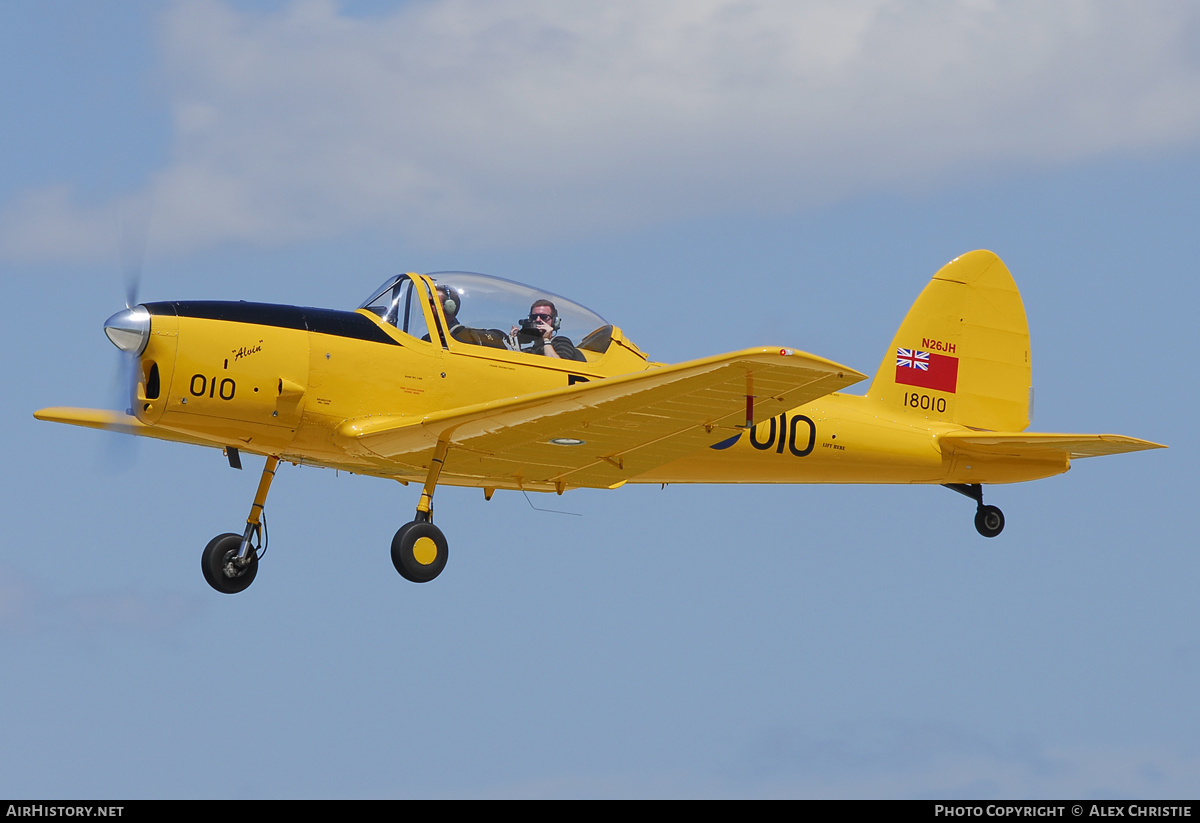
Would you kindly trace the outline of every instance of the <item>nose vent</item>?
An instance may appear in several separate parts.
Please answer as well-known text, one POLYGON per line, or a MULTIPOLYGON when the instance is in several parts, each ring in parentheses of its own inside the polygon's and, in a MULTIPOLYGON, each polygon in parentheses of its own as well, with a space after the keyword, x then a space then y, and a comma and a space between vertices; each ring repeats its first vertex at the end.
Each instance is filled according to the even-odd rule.
POLYGON ((125 309, 111 316, 104 324, 105 333, 112 343, 123 351, 135 355, 139 354, 144 350, 149 337, 150 325, 150 313, 141 305, 125 309))
POLYGON ((143 365, 145 393, 146 400, 153 400, 158 399, 160 392, 160 377, 157 363, 150 361, 146 361, 143 365))

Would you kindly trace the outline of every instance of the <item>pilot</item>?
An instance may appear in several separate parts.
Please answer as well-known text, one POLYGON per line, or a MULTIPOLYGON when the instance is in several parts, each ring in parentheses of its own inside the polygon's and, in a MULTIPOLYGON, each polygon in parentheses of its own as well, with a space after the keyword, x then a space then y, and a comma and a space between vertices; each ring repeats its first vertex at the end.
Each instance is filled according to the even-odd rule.
MULTIPOLYGON (((501 331, 492 329, 478 329, 465 326, 459 322, 457 315, 462 305, 462 293, 447 285, 437 285, 436 293, 446 319, 449 335, 457 341, 494 348, 506 348, 505 343, 506 336, 501 331)), ((430 340, 428 336, 423 339, 430 340)))
POLYGON ((555 335, 561 324, 555 305, 547 299, 539 299, 532 304, 528 318, 520 320, 520 328, 514 326, 511 333, 513 337, 522 340, 533 339, 533 344, 520 350, 555 358, 586 362, 586 358, 574 345, 568 337, 555 335))
POLYGON ((457 314, 461 305, 461 296, 457 291, 446 285, 437 285, 436 293, 446 318, 449 334, 457 340, 465 327, 458 321, 457 314))
MULTIPOLYGON (((458 292, 445 285, 438 285, 435 289, 435 293, 445 315, 450 336, 457 340, 462 338, 465 328, 457 319, 457 312, 461 305, 461 297, 458 292)), ((427 333, 421 339, 427 342, 431 342, 431 335, 427 333)))

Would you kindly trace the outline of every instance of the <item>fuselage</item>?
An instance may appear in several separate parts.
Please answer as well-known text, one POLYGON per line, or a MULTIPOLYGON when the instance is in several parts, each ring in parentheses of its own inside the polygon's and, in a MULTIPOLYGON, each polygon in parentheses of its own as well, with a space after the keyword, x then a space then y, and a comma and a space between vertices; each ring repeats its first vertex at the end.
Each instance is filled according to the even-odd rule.
POLYGON ((1062 454, 995 456, 966 458, 941 447, 940 436, 965 428, 897 410, 867 396, 834 393, 817 401, 761 422, 723 448, 712 447, 658 468, 630 482, 663 483, 864 483, 961 484, 1022 482, 1063 473, 1069 469, 1069 461, 1062 454))
MULTIPOLYGON (((439 411, 525 395, 656 367, 615 327, 600 328, 591 348, 581 347, 585 361, 570 361, 461 342, 438 332, 444 318, 434 313, 429 340, 409 335, 367 309, 351 312, 238 302, 177 302, 145 304, 152 317, 149 339, 140 359, 141 369, 132 410, 142 423, 211 443, 292 461, 409 481, 421 481, 428 463, 398 464, 355 448, 345 434, 346 422, 383 417, 415 425, 439 411)), ((964 428, 886 405, 868 397, 836 393, 758 423, 752 428, 714 428, 713 446, 627 480, 638 483, 1002 483, 1035 479, 1066 471, 1069 462, 1059 454, 1042 459, 957 459, 939 446, 939 435, 964 428)), ((453 448, 439 482, 444 484, 529 489, 518 480, 455 474, 453 448)))

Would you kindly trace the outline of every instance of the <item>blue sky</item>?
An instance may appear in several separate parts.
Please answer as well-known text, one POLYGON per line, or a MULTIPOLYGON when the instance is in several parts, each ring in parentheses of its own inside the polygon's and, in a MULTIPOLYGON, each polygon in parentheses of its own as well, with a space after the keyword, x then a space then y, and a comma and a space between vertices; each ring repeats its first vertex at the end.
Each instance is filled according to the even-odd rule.
POLYGON ((1195 229, 1200 212, 1200 15, 1187 4, 1017 3, 740 3, 212 2, 99 6, 53 2, 0 5, 0 280, 7 303, 2 508, 7 535, 0 557, 0 638, 6 685, 0 724, 0 795, 54 797, 1194 797, 1200 781, 1200 638, 1193 522, 1195 229), (1004 535, 987 542, 973 531, 971 502, 942 488, 862 486, 635 488, 531 499, 439 489, 438 521, 451 542, 449 567, 432 585, 408 585, 392 570, 387 545, 417 503, 414 487, 285 465, 268 499, 269 550, 253 588, 233 598, 211 592, 198 569, 204 543, 244 522, 261 463, 234 473, 217 452, 38 423, 31 411, 49 405, 111 406, 118 361, 100 326, 123 302, 130 269, 141 259, 139 299, 241 299, 353 308, 389 273, 469 269, 539 284, 595 308, 658 360, 677 361, 758 344, 794 346, 873 373, 909 304, 941 264, 975 247, 1000 253, 1022 289, 1033 340, 1036 431, 1117 432, 1169 444, 1170 450, 1081 461, 1065 476, 985 492, 1008 518, 1004 535))

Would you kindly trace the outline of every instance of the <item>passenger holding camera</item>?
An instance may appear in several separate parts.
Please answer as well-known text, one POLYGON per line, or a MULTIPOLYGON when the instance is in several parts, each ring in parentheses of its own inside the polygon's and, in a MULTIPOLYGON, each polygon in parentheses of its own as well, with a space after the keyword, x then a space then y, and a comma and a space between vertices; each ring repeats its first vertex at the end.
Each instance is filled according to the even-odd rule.
POLYGON ((511 333, 518 342, 521 351, 534 354, 539 354, 554 358, 587 362, 582 354, 566 336, 554 336, 560 325, 560 319, 553 303, 546 299, 538 299, 531 307, 529 316, 520 320, 520 327, 514 326, 511 333))

